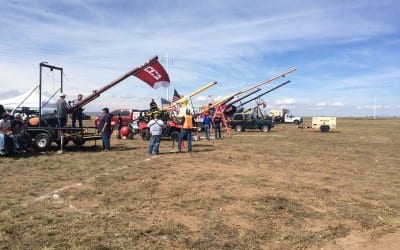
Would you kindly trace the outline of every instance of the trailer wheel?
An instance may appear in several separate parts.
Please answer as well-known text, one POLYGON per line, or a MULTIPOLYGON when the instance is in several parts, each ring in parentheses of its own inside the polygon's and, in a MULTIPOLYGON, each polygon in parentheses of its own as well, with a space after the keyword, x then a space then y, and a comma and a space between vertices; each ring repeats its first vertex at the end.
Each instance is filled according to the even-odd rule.
POLYGON ((326 125, 322 125, 324 126, 320 126, 320 132, 321 132, 325 133, 330 131, 330 127, 326 125))
POLYGON ((85 140, 85 139, 78 137, 74 139, 73 142, 75 145, 80 146, 84 145, 86 141, 85 140))
POLYGON ((177 131, 173 131, 172 133, 171 131, 170 137, 172 140, 177 141, 178 141, 179 137, 179 134, 181 134, 177 131))
POLYGON ((49 134, 45 133, 40 133, 36 135, 34 142, 34 148, 39 151, 45 151, 50 148, 51 143, 51 139, 49 134))
POLYGON ((262 125, 264 126, 261 126, 261 131, 266 133, 270 131, 270 126, 266 125, 262 125))
MULTIPOLYGON (((69 143, 69 139, 68 139, 64 137, 63 140, 63 147, 67 145, 69 143)), ((61 144, 61 139, 59 140, 57 140, 56 143, 60 148, 61 144)))
POLYGON ((240 132, 244 131, 241 125, 239 124, 235 126, 235 130, 236 132, 240 132))

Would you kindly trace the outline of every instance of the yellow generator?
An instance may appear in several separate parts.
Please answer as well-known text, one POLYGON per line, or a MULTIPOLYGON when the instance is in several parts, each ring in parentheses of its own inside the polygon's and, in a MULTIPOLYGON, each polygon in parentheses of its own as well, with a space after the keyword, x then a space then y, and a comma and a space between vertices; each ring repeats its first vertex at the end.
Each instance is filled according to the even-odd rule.
POLYGON ((328 132, 332 131, 336 129, 336 117, 312 117, 312 128, 315 129, 319 130, 322 132, 328 132))

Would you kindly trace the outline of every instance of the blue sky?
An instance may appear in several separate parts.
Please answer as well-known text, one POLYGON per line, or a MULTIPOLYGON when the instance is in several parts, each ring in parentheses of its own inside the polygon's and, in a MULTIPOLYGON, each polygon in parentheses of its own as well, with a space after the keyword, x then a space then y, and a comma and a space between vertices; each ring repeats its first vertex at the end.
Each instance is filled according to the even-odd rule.
MULTIPOLYGON (((33 89, 39 83, 39 63, 44 61, 64 69, 64 91, 70 100, 78 93, 86 95, 110 82, 156 55, 169 73, 171 81, 169 92, 170 97, 175 87, 182 94, 187 94, 214 80, 218 84, 193 98, 194 105, 200 105, 247 88, 292 68, 298 69, 283 79, 263 86, 263 92, 287 80, 292 82, 264 96, 269 108, 287 107, 295 114, 305 116, 372 116, 375 109, 377 116, 400 116, 400 1, 394 0, 349 1, 341 0, 330 1, 260 0, 251 1, 245 0, 153 1, 131 0, 56 0, 0 1, 0 101, 33 89)), ((147 108, 152 97, 160 104, 160 98, 167 96, 167 89, 153 89, 135 77, 131 77, 110 89, 86 107, 86 111, 97 111, 106 106, 110 108, 147 108)), ((47 71, 43 75, 44 90, 52 93, 59 85, 59 73, 47 71)))

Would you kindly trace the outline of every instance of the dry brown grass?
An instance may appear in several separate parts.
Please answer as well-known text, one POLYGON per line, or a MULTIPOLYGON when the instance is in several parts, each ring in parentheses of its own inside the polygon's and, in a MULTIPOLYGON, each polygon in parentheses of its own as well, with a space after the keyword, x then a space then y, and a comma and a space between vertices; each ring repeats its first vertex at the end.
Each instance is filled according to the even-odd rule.
POLYGON ((172 141, 162 141, 161 156, 149 157, 146 152, 147 143, 137 138, 133 140, 112 140, 112 152, 105 153, 89 143, 81 148, 69 146, 63 154, 56 154, 57 147, 44 154, 33 152, 17 158, 0 158, 1 185, 0 210, 0 248, 5 249, 321 249, 396 249, 400 243, 400 134, 400 120, 338 119, 338 132, 324 134, 306 129, 302 131, 293 125, 280 125, 267 134, 257 132, 233 133, 231 137, 224 136, 222 140, 202 141, 194 142, 194 153, 172 153, 172 141))

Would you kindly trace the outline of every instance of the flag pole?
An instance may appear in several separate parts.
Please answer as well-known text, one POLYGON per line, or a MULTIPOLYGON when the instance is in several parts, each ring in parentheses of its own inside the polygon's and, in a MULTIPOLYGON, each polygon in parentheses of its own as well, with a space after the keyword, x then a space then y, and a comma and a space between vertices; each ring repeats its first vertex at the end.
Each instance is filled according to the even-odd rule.
MULTIPOLYGON (((169 76, 169 55, 167 51, 167 73, 169 76)), ((169 85, 166 90, 166 99, 169 100, 169 85)))
MULTIPOLYGON (((159 56, 155 56, 143 64, 132 69, 123 75, 99 89, 100 90, 94 90, 92 94, 83 99, 81 102, 70 109, 69 112, 72 112, 80 108, 89 103, 100 96, 100 94, 101 94, 107 90, 121 82, 127 78, 133 75, 137 72, 150 65, 159 58, 157 57, 159 56)), ((62 89, 61 87, 61 91, 62 93, 62 89)))

